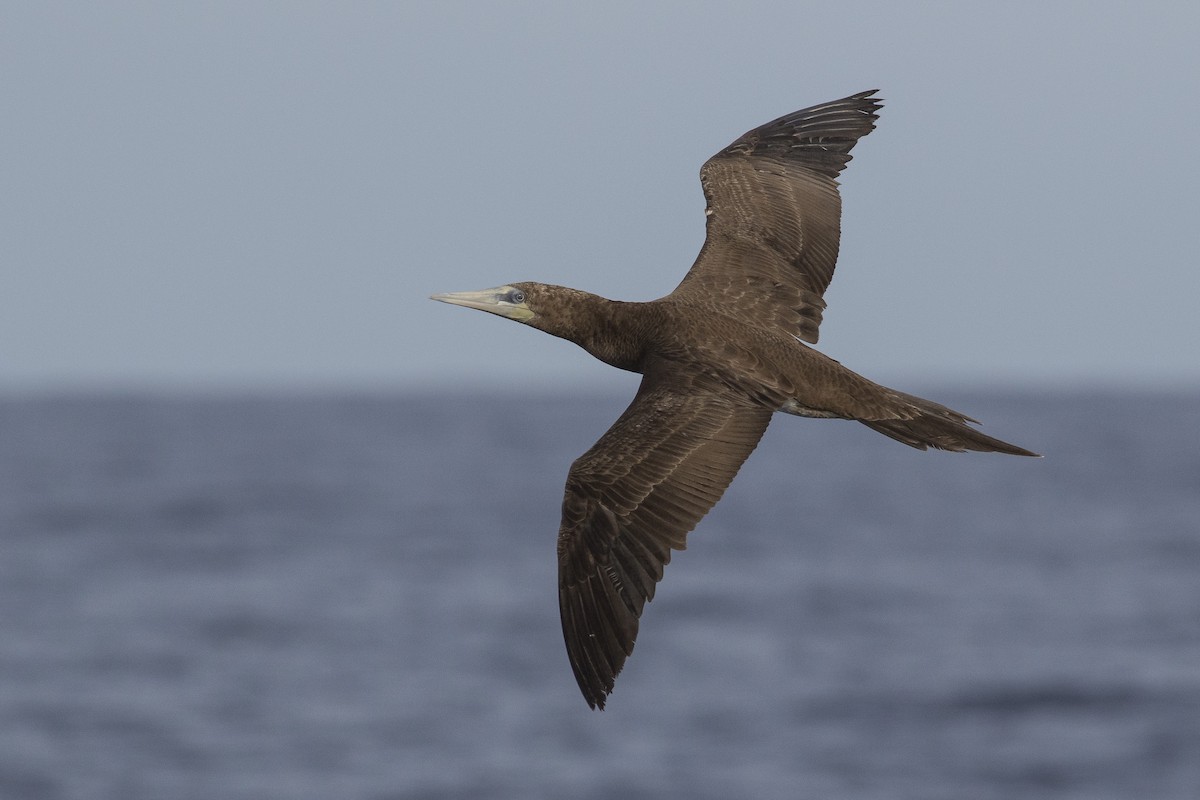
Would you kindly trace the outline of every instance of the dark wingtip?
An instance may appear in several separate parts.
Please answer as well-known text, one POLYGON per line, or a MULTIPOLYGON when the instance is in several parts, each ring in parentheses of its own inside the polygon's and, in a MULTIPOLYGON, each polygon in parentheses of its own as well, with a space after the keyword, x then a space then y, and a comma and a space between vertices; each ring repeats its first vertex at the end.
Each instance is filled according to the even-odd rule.
POLYGON ((576 678, 583 697, 591 710, 604 711, 608 695, 612 692, 612 688, 607 689, 586 685, 581 676, 577 674, 576 678))
POLYGON ((868 90, 856 94, 805 108, 778 118, 748 132, 717 154, 713 158, 764 157, 789 160, 835 180, 851 158, 850 153, 857 141, 874 129, 883 100, 873 96, 877 90, 868 90))
POLYGON ((871 118, 873 122, 878 119, 878 113, 882 108, 885 102, 884 98, 876 96, 878 89, 871 89, 854 94, 829 104, 830 105, 849 104, 857 104, 860 110, 868 114, 871 118))

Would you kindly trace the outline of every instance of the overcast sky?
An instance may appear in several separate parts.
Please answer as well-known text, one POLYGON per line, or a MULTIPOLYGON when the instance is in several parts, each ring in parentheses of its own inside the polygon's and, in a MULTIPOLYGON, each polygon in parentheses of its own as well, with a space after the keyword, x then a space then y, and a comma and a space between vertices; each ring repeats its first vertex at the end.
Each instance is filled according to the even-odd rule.
POLYGON ((843 248, 822 330, 821 349, 859 372, 912 389, 930 381, 1073 385, 1200 385, 1200 44, 1200 5, 1192 3, 807 2, 437 3, 4 3, 0 41, 0 388, 123 387, 567 387, 625 380, 572 345, 492 316, 428 301, 431 292, 479 289, 525 279, 570 285, 620 299, 652 299, 675 287, 703 240, 702 161, 751 127, 804 106, 875 87, 887 101, 876 131, 861 142, 843 179, 843 248))

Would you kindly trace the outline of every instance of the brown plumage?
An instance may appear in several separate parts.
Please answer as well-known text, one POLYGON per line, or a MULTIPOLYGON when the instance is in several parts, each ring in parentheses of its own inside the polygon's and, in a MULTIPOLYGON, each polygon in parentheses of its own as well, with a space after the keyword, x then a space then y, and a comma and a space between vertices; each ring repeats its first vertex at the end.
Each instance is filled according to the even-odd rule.
POLYGON ((801 342, 815 343, 837 257, 840 232, 840 201, 836 180, 857 140, 872 130, 881 104, 872 90, 789 114, 746 134, 707 161, 700 172, 707 205, 707 238, 695 264, 671 295, 646 303, 612 301, 574 289, 535 283, 518 283, 484 291, 437 295, 433 298, 502 315, 574 342, 608 364, 644 375, 631 405, 595 445, 572 464, 567 478, 558 543, 560 612, 569 661, 588 705, 602 707, 636 641, 639 619, 675 549, 684 549, 686 535, 718 500, 761 437, 776 410, 803 416, 856 420, 892 438, 919 449, 970 450, 1032 456, 1032 452, 985 435, 968 425, 976 421, 944 406, 873 383, 801 342))

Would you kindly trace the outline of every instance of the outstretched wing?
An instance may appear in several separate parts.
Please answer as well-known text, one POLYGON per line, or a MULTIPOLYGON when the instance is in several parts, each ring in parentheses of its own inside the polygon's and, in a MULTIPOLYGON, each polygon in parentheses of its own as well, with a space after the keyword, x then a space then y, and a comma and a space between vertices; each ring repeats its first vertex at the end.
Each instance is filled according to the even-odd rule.
POLYGON ((872 90, 789 114, 749 132, 707 161, 701 170, 701 180, 707 203, 707 237, 698 259, 672 295, 708 298, 719 302, 723 310, 746 321, 783 329, 805 341, 816 343, 824 305, 823 295, 832 278, 839 249, 841 205, 836 178, 851 158, 849 153, 859 139, 872 131, 881 103, 872 90))
POLYGON ((571 466, 566 485, 558 544, 560 613, 567 651, 577 682, 590 706, 602 708, 627 657, 632 652, 644 603, 651 599, 673 549, 684 549, 686 535, 718 500, 758 442, 770 421, 771 410, 749 404, 731 393, 700 386, 660 364, 648 369, 634 401, 597 443, 571 466))

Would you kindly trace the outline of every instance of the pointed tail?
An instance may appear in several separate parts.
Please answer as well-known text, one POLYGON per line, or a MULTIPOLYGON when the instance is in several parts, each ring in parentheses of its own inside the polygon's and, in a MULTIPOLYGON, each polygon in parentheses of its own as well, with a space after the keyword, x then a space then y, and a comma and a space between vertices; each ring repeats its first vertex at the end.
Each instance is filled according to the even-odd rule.
POLYGON ((859 421, 876 431, 912 447, 923 450, 929 447, 954 452, 972 451, 985 452, 996 452, 1020 456, 1041 457, 1037 453, 986 435, 969 425, 977 421, 942 405, 911 395, 889 390, 920 413, 907 419, 900 418, 859 421))

